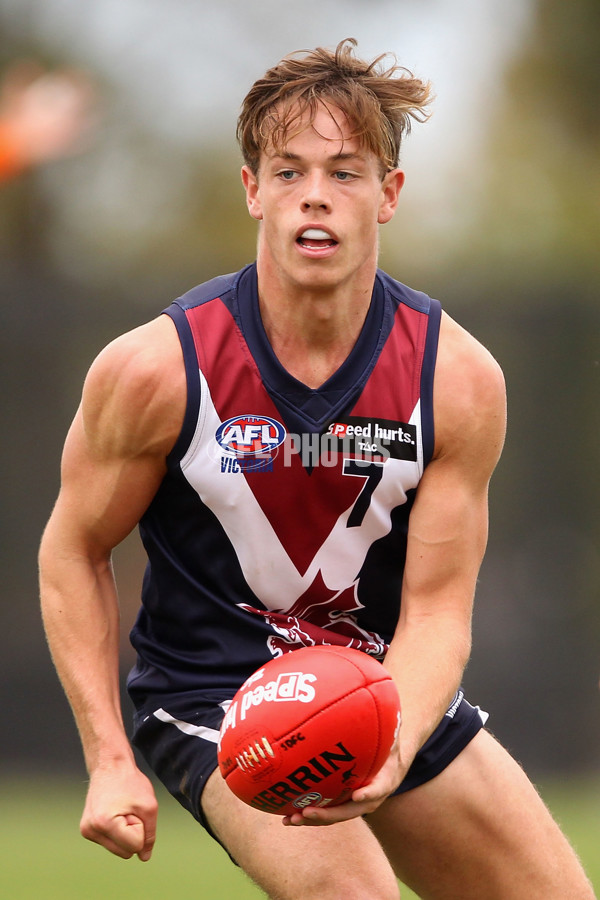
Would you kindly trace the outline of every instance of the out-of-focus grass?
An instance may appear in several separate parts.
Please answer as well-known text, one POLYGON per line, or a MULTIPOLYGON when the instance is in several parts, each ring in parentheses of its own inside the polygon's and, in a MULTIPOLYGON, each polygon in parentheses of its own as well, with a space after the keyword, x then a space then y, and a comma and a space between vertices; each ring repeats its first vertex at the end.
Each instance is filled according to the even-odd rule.
POLYGON ((12 900, 128 900, 135 897, 149 900, 214 898, 218 900, 256 900, 265 896, 230 861, 224 852, 183 809, 161 789, 157 789, 160 806, 157 844, 151 861, 142 864, 137 858, 122 860, 80 837, 78 827, 85 796, 85 784, 75 785, 65 780, 20 780, 0 782, 0 897, 12 900))
MULTIPOLYGON (((11 781, 5 777, 0 782, 0 895, 8 900, 123 900, 141 896, 146 900, 161 900, 175 896, 180 900, 257 900, 265 897, 229 860, 227 856, 179 806, 159 788, 160 812, 158 838, 152 861, 144 864, 135 859, 123 861, 81 838, 77 829, 85 794, 85 785, 62 779, 29 779, 21 776, 11 781)), ((598 892, 600 885, 600 782, 600 778, 548 785, 542 793, 579 853, 598 892)), ((415 895, 406 888, 402 891, 403 900, 414 900, 415 895)))
POLYGON ((600 775, 588 778, 565 779, 561 782, 555 782, 542 787, 541 792, 555 817, 575 848, 595 889, 596 894, 600 897, 600 775))

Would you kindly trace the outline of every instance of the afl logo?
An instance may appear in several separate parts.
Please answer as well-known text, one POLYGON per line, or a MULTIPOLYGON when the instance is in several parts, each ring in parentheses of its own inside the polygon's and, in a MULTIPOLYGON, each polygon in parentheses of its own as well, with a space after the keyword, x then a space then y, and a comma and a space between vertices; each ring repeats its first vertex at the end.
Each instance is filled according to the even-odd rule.
POLYGON ((283 425, 276 420, 265 416, 242 415, 228 419, 220 425, 215 434, 216 440, 222 449, 232 455, 239 457, 266 455, 283 443, 286 433, 283 425))
POLYGON ((316 791, 312 791, 301 796, 293 801, 293 806, 299 809, 302 809, 310 805, 318 805, 323 799, 323 795, 316 791))

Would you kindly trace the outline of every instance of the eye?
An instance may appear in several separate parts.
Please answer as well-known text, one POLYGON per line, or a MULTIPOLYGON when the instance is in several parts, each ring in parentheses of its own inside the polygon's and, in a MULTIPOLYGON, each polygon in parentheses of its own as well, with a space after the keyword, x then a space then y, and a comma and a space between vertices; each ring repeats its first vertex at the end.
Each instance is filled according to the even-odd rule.
POLYGON ((346 171, 338 171, 334 173, 336 179, 342 181, 347 181, 351 180, 354 176, 350 173, 346 171))
POLYGON ((298 173, 293 170, 283 170, 278 173, 278 177, 285 181, 292 181, 296 177, 298 173))

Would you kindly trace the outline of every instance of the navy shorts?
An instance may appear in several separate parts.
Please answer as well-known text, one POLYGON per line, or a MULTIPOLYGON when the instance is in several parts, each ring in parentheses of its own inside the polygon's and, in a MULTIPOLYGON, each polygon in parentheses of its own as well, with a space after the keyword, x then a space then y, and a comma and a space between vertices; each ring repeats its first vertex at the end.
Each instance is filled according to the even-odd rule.
MULTIPOLYGON (((196 701, 192 709, 189 704, 189 698, 170 699, 167 710, 162 707, 137 717, 133 738, 133 743, 140 751, 154 772, 167 789, 203 826, 215 838, 201 808, 201 795, 209 777, 217 766, 217 745, 220 727, 228 702, 220 705, 212 701, 196 701)), ((440 774, 464 748, 481 728, 487 719, 487 714, 467 702, 460 690, 439 725, 418 753, 405 778, 395 793, 402 793, 415 788, 440 774)))

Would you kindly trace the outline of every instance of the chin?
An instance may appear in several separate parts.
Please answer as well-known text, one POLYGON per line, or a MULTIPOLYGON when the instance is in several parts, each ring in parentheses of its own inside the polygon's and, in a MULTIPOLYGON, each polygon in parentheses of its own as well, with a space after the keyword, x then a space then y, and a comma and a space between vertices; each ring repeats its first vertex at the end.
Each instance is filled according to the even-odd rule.
POLYGON ((297 267, 290 274, 292 281, 305 289, 321 290, 332 289, 350 280, 357 274, 356 270, 345 270, 331 260, 323 261, 316 261, 308 260, 304 265, 297 267))

